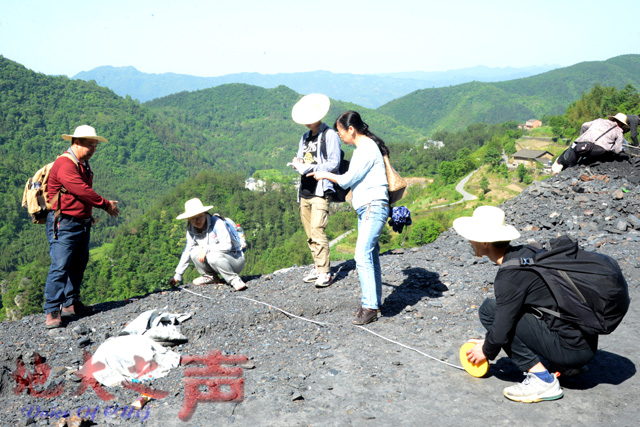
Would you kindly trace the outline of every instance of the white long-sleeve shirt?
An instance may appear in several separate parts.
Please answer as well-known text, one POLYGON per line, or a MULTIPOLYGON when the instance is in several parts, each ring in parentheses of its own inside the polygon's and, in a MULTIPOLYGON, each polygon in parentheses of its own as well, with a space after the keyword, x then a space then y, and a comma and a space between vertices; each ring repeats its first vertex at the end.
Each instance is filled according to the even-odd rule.
POLYGON ((202 248, 207 252, 233 252, 233 247, 230 235, 223 220, 217 217, 207 214, 207 222, 202 232, 198 233, 190 222, 187 227, 186 240, 186 245, 176 269, 174 278, 179 281, 182 280, 182 276, 187 269, 191 261, 190 256, 192 250, 197 246, 202 248))
POLYGON ((584 123, 581 127, 580 136, 573 142, 592 142, 608 151, 612 151, 617 154, 621 152, 625 141, 623 134, 623 130, 619 127, 615 121, 600 118, 598 119, 584 123))
POLYGON ((339 185, 344 188, 351 188, 353 197, 352 204, 356 210, 360 207, 365 205, 375 200, 384 200, 388 201, 388 185, 383 157, 376 143, 369 138, 364 138, 355 149, 347 173, 338 176, 336 180, 339 185))

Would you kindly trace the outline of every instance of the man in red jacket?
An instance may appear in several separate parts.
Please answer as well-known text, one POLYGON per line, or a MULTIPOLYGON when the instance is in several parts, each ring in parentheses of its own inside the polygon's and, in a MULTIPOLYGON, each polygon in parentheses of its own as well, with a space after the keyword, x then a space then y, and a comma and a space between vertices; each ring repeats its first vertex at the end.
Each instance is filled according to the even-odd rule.
POLYGON ((63 139, 71 141, 71 145, 64 156, 59 156, 51 169, 48 184, 48 198, 53 207, 47 216, 46 231, 50 246, 50 256, 52 261, 45 287, 45 299, 44 308, 46 315, 46 328, 56 328, 61 326, 61 318, 88 314, 93 311, 92 307, 85 306, 79 301, 80 287, 89 257, 89 244, 92 221, 92 208, 96 207, 104 210, 112 217, 118 217, 117 201, 107 200, 100 196, 92 189, 93 177, 88 161, 94 153, 99 142, 108 142, 105 138, 97 135, 93 126, 83 125, 76 128, 73 135, 62 135, 63 139), (59 200, 61 205, 61 215, 57 220, 54 215, 59 200))

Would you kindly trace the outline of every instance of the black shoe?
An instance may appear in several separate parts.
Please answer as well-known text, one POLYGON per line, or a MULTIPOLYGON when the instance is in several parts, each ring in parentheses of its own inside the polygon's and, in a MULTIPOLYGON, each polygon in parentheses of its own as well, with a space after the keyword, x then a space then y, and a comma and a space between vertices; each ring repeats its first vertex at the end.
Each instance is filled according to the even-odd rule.
POLYGON ((355 319, 352 322, 352 324, 357 325, 364 325, 372 322, 377 321, 378 315, 378 310, 376 309, 361 308, 361 311, 357 314, 355 319))

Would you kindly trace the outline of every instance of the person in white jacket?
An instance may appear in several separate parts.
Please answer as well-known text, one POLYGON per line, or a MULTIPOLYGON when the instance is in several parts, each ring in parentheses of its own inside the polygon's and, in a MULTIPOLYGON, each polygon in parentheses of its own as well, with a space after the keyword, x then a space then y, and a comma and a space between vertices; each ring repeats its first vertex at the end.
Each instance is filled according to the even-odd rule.
POLYGON ((246 285, 239 275, 245 264, 245 258, 241 249, 234 247, 231 237, 224 220, 207 212, 214 206, 204 206, 198 198, 188 200, 185 204, 185 212, 175 219, 188 219, 186 238, 186 245, 176 269, 174 277, 170 279, 169 285, 174 286, 182 281, 183 275, 192 260, 198 272, 202 275, 191 283, 198 285, 203 285, 216 282, 218 274, 230 285, 239 291, 246 289, 246 285))
POLYGON ((564 169, 576 166, 578 164, 589 164, 596 161, 606 161, 614 157, 623 150, 623 146, 626 142, 622 135, 629 130, 626 115, 619 113, 614 116, 610 116, 606 119, 601 118, 591 121, 582 124, 579 136, 566 151, 558 157, 552 166, 552 171, 556 174, 564 169))

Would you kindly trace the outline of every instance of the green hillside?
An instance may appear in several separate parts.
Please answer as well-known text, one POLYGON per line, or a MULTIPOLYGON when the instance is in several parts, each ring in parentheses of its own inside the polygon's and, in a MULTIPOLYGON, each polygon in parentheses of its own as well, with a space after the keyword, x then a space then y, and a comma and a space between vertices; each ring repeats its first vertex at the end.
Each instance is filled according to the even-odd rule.
MULTIPOLYGON (((157 101, 147 107, 93 83, 36 73, 13 61, 0 57, 0 189, 0 279, 4 308, 14 308, 19 300, 23 306, 12 316, 41 311, 43 285, 50 261, 44 227, 32 224, 21 204, 24 183, 38 169, 69 147, 60 135, 72 132, 79 124, 89 124, 110 141, 101 145, 90 161, 95 174, 94 187, 99 194, 120 202, 121 217, 113 220, 101 211, 94 212, 100 221, 92 231, 92 262, 85 281, 88 302, 97 302, 104 298, 120 298, 138 292, 145 292, 162 285, 158 279, 175 269, 175 253, 180 251, 180 239, 175 237, 182 225, 171 222, 188 196, 208 198, 226 214, 250 227, 255 251, 249 254, 247 272, 263 272, 288 266, 293 262, 309 262, 298 245, 304 245, 292 187, 266 193, 253 193, 243 189, 243 180, 256 170, 271 168, 294 175, 285 163, 292 158, 304 128, 291 120, 290 109, 301 96, 283 86, 269 90, 247 85, 228 85, 188 94, 180 94, 157 101), (198 174, 216 182, 207 185, 192 180, 198 174), (171 230, 170 234, 157 234, 154 230, 171 230), (162 224, 152 222, 158 216, 164 219, 162 224)), ((372 127, 391 144, 398 142, 415 144, 423 135, 377 112, 349 104, 335 102, 327 120, 330 124, 343 110, 352 108, 361 111, 372 127)), ((339 214, 332 217, 330 228, 338 232, 353 225, 350 217, 339 214)))
POLYGON ((103 213, 96 213, 101 220, 92 233, 92 245, 99 245, 112 234, 115 226, 140 215, 157 196, 194 173, 187 167, 194 156, 194 148, 176 138, 170 129, 162 127, 147 110, 131 100, 120 98, 109 90, 87 82, 35 73, 12 61, 0 57, 0 158, 3 166, 0 170, 0 234, 0 271, 12 271, 22 264, 41 257, 46 261, 48 249, 43 227, 31 224, 21 204, 24 183, 38 169, 66 150, 70 144, 61 138, 62 133, 70 133, 80 124, 90 124, 110 141, 100 145, 91 162, 95 175, 95 188, 103 196, 120 202, 123 216, 115 221, 103 213))
MULTIPOLYGON (((143 105, 156 114, 159 120, 171 128, 185 140, 190 141, 204 161, 220 170, 240 171, 249 176, 258 169, 278 169, 294 173, 284 166, 295 155, 300 137, 307 129, 291 120, 291 108, 302 96, 284 86, 268 89, 242 84, 229 84, 193 92, 184 92, 147 102, 143 105)), ((402 142, 414 144, 425 138, 425 134, 409 125, 403 125, 379 112, 355 105, 333 100, 325 120, 331 127, 340 113, 350 109, 359 111, 372 129, 390 144, 402 142)))
POLYGON ((497 123, 513 120, 523 122, 528 119, 563 114, 568 105, 578 100, 582 93, 588 92, 597 84, 604 86, 614 86, 622 90, 628 83, 640 88, 640 55, 624 55, 604 61, 585 62, 526 78, 494 83, 485 83, 475 82, 444 88, 419 90, 382 106, 377 110, 394 118, 402 123, 423 129, 428 133, 440 129, 459 129, 478 122, 497 123))

